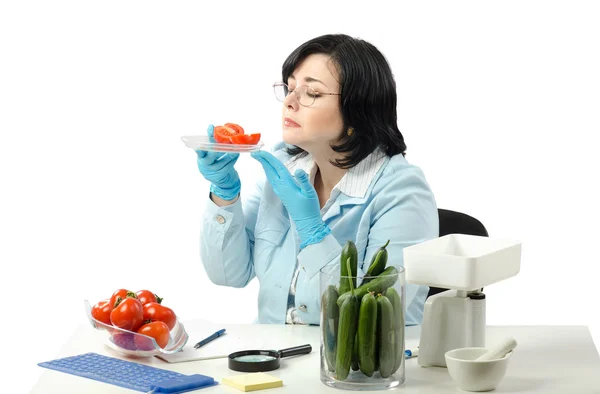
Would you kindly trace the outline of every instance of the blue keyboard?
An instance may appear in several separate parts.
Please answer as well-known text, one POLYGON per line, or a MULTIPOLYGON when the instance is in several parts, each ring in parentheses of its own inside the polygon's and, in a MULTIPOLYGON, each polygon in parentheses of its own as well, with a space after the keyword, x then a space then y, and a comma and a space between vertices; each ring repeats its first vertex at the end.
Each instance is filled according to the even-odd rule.
POLYGON ((212 377, 198 374, 192 375, 186 375, 179 373, 124 360, 92 353, 88 353, 80 355, 58 359, 37 364, 42 367, 115 385, 121 387, 147 393, 180 393, 217 384, 212 377))

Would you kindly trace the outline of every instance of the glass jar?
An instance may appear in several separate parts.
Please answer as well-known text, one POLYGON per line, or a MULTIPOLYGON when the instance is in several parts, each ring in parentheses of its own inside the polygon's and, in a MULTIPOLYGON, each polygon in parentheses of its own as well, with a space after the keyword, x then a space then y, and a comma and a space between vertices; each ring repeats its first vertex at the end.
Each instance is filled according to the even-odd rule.
POLYGON ((320 320, 320 375, 322 383, 332 387, 350 390, 384 390, 396 387, 404 383, 405 377, 405 271, 402 266, 388 264, 383 272, 376 276, 341 276, 339 266, 327 266, 320 270, 321 315, 320 320), (353 290, 345 291, 351 281, 353 290), (341 284, 343 293, 339 294, 341 284))

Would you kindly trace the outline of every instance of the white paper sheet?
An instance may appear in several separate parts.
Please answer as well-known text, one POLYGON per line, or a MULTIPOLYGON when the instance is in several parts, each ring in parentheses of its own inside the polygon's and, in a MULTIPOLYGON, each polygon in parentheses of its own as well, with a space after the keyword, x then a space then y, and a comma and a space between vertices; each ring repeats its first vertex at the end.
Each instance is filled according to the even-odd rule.
POLYGON ((175 363, 193 361, 206 360, 218 358, 226 358, 231 353, 242 350, 255 349, 262 349, 266 346, 264 337, 256 336, 254 332, 252 335, 239 329, 228 329, 225 334, 215 339, 198 349, 193 348, 195 344, 208 337, 223 327, 211 322, 201 322, 192 326, 185 325, 189 338, 188 342, 182 351, 172 354, 162 354, 155 356, 169 363, 175 363))

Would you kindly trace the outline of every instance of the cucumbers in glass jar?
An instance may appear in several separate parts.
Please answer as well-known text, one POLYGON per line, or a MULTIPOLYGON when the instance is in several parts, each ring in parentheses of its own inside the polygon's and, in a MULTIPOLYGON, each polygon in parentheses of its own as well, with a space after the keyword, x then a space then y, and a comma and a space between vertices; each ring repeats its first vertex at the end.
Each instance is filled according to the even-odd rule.
POLYGON ((332 284, 326 289, 322 299, 325 326, 323 331, 324 354, 329 371, 333 372, 336 379, 345 380, 352 374, 359 373, 369 377, 388 378, 398 370, 403 359, 404 314, 400 293, 393 287, 398 277, 398 270, 392 266, 387 266, 388 257, 386 248, 390 241, 377 250, 366 273, 370 278, 357 287, 357 253, 355 244, 348 240, 341 254, 339 292, 332 284), (325 316, 338 316, 336 320, 325 316), (336 338, 331 338, 332 328, 336 338))

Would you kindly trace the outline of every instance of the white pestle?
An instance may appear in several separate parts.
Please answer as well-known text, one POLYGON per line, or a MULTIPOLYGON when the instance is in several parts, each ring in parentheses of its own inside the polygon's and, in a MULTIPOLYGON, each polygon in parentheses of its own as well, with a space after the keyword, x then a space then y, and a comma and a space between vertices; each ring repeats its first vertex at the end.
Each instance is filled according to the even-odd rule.
POLYGON ((497 345, 491 348, 485 353, 476 359, 474 361, 485 361, 499 359, 503 358, 506 354, 513 350, 517 345, 517 341, 511 337, 504 340, 497 345))

